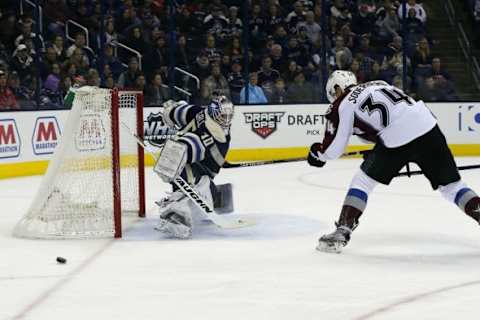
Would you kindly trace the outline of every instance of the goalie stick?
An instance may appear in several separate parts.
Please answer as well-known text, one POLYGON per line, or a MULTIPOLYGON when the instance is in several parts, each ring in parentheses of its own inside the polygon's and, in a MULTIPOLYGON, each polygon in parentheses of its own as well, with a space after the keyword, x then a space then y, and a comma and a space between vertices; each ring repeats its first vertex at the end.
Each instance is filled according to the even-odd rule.
MULTIPOLYGON (((305 161, 308 159, 305 157, 297 157, 299 158, 283 159, 274 160, 256 161, 252 162, 236 163, 225 162, 223 166, 223 168, 233 168, 246 167, 257 166, 273 164, 283 163, 296 162, 305 161)), ((362 151, 358 151, 348 152, 341 155, 343 156, 351 156, 362 155, 371 151, 372 150, 360 150, 362 151)))
MULTIPOLYGON (((183 193, 186 196, 212 221, 215 225, 223 229, 234 229, 246 227, 250 226, 255 225, 255 222, 251 220, 241 219, 239 218, 231 220, 224 217, 216 213, 210 205, 199 195, 197 191, 180 176, 178 176, 173 182, 183 193)), ((154 152, 146 145, 144 141, 131 131, 129 127, 123 122, 121 123, 131 136, 133 136, 138 144, 146 150, 153 156, 156 161, 157 158, 154 152)))

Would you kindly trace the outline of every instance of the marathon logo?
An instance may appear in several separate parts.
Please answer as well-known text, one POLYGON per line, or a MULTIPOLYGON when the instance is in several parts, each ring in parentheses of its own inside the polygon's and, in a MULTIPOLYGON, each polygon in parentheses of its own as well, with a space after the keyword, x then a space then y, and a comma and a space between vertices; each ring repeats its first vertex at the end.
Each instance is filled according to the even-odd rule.
POLYGON ((61 133, 56 117, 39 117, 36 121, 32 138, 32 144, 33 150, 35 155, 52 154, 59 141, 61 133))
POLYGON ((177 134, 177 130, 167 127, 163 119, 163 115, 161 111, 157 113, 150 113, 147 119, 144 123, 144 140, 148 141, 152 145, 157 147, 161 147, 165 144, 166 140, 177 134))
POLYGON ((100 150, 105 148, 106 144, 106 131, 104 126, 102 120, 99 115, 83 115, 80 119, 79 124, 79 128, 75 135, 75 145, 78 151, 87 151, 100 150))
POLYGON ((480 105, 462 105, 459 106, 458 119, 458 130, 462 132, 480 132, 480 105))
POLYGON ((265 139, 277 130, 277 125, 281 120, 285 112, 256 112, 252 113, 243 113, 245 118, 245 124, 251 124, 252 131, 264 139, 265 139))
POLYGON ((0 119, 0 158, 12 158, 20 156, 21 142, 20 137, 16 123, 14 119, 0 119))

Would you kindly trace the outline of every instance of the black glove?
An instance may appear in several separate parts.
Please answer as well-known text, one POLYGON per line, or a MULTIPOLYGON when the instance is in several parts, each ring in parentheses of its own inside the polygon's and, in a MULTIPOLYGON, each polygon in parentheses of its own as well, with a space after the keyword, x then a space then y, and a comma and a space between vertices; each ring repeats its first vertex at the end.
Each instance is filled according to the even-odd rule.
POLYGON ((320 143, 315 143, 311 145, 309 153, 307 158, 307 162, 312 166, 317 167, 322 167, 324 166, 326 162, 322 161, 319 159, 319 155, 321 152, 322 148, 322 144, 320 143))
POLYGON ((366 151, 361 151, 361 153, 363 160, 366 160, 372 152, 374 150, 364 150, 366 151))

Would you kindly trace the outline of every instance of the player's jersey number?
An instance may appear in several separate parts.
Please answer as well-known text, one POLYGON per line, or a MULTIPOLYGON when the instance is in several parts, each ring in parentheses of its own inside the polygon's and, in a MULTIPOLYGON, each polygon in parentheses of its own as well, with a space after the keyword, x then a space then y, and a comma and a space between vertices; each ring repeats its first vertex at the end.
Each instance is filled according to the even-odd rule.
MULTIPOLYGON (((367 112, 370 117, 374 112, 380 112, 381 123, 383 127, 387 127, 389 125, 390 121, 389 111, 386 105, 382 102, 374 101, 370 94, 361 104, 359 108, 362 112, 367 112)), ((396 105, 403 102, 410 106, 414 103, 411 98, 407 95, 405 95, 402 91, 395 89, 389 89, 383 88, 379 90, 393 105, 396 105)))

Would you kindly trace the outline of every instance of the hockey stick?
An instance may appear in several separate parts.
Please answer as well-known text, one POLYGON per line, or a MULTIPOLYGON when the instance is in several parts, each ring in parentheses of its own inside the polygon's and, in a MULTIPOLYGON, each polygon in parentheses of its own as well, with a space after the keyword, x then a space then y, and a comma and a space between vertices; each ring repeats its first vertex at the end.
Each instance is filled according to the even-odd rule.
MULTIPOLYGON (((413 175, 419 175, 423 174, 423 172, 422 170, 410 171, 407 170, 407 172, 402 172, 397 174, 396 177, 402 177, 406 176, 409 177, 413 175)), ((480 165, 466 165, 464 166, 459 166, 456 168, 460 171, 461 170, 480 169, 480 165)))
MULTIPOLYGON (((296 162, 305 161, 308 159, 305 157, 301 157, 297 158, 285 159, 271 160, 259 161, 240 163, 235 163, 225 162, 223 166, 223 168, 233 168, 246 167, 257 166, 273 164, 283 163, 296 162)), ((342 154, 342 156, 349 156, 362 155, 372 150, 362 150, 360 151, 355 151, 342 154)))
MULTIPOLYGON (((180 176, 177 176, 173 182, 182 192, 186 196, 212 221, 215 225, 223 229, 233 229, 246 227, 251 226, 255 224, 255 222, 250 220, 246 220, 238 218, 234 220, 229 220, 215 212, 211 206, 201 197, 195 189, 191 186, 180 176)), ((138 135, 134 134, 126 124, 121 122, 125 129, 128 129, 128 133, 133 136, 136 140, 136 142, 153 156, 156 161, 157 159, 155 153, 145 144, 143 140, 138 137, 138 135)))

